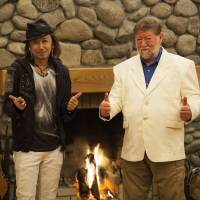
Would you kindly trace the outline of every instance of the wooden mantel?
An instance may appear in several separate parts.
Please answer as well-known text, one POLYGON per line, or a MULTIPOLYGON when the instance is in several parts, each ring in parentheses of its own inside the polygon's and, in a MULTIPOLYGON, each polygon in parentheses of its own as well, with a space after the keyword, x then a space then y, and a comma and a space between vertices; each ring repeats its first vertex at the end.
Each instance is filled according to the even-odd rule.
POLYGON ((90 93, 98 93, 108 91, 110 91, 113 81, 113 74, 112 67, 83 67, 79 68, 69 68, 70 75, 72 83, 72 90, 75 94, 77 92, 90 93))
POLYGON ((200 65, 196 67, 197 75, 198 76, 199 84, 200 86, 200 65))
MULTIPOLYGON (((70 74, 72 82, 72 91, 75 92, 75 93, 80 91, 84 93, 96 93, 110 91, 113 81, 113 74, 112 67, 83 67, 79 68, 70 68, 70 74)), ((199 83, 200 86, 200 66, 198 66, 196 67, 199 83)))
POLYGON ((7 77, 7 70, 3 69, 1 70, 0 71, 0 96, 3 96, 5 92, 5 85, 7 77))
MULTIPOLYGON (((100 93, 108 91, 109 92, 113 82, 113 74, 112 67, 107 67, 101 66, 103 67, 79 67, 69 68, 70 75, 72 83, 72 92, 75 93, 80 91, 84 93, 100 93)), ((5 82, 7 75, 6 70, 4 70, 6 69, 0 70, 0 96, 4 95, 5 82)), ((196 67, 198 78, 200 84, 200 66, 199 66, 197 67, 196 67)))

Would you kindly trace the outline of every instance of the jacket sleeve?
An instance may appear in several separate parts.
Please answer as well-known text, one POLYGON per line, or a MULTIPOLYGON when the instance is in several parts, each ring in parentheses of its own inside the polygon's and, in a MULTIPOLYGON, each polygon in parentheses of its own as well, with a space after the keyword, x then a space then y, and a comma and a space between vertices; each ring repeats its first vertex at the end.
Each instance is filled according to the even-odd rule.
POLYGON ((13 117, 18 118, 24 111, 19 110, 13 103, 11 99, 10 100, 9 95, 12 95, 17 97, 19 96, 19 92, 20 74, 20 67, 16 60, 12 65, 8 67, 8 77, 6 85, 6 92, 4 106, 4 111, 9 117, 13 117))
POLYGON ((117 70, 119 70, 118 68, 114 68, 114 83, 112 87, 109 95, 109 99, 111 106, 111 110, 110 117, 111 119, 115 116, 120 112, 121 112, 122 108, 122 99, 123 93, 122 89, 123 85, 122 87, 122 82, 121 78, 123 78, 118 75, 120 75, 120 71, 117 70))
POLYGON ((196 71, 195 66, 193 61, 190 61, 188 68, 185 74, 184 75, 182 82, 182 86, 181 93, 182 98, 185 97, 187 97, 188 101, 188 103, 190 107, 192 114, 192 118, 191 120, 195 119, 200 113, 200 92, 198 80, 196 71))
POLYGON ((101 117, 100 112, 99 110, 99 115, 100 119, 104 120, 105 121, 109 121, 115 116, 122 110, 122 84, 121 77, 118 75, 120 74, 118 70, 119 69, 115 67, 113 68, 114 76, 114 82, 110 91, 109 96, 109 100, 111 107, 110 118, 107 118, 101 117))
POLYGON ((63 117, 65 123, 69 121, 75 116, 76 110, 76 109, 70 112, 67 109, 67 105, 69 101, 72 96, 71 89, 71 80, 70 78, 69 71, 65 66, 64 68, 64 78, 63 76, 64 80, 63 79, 64 83, 64 98, 62 102, 61 109, 61 114, 63 117))

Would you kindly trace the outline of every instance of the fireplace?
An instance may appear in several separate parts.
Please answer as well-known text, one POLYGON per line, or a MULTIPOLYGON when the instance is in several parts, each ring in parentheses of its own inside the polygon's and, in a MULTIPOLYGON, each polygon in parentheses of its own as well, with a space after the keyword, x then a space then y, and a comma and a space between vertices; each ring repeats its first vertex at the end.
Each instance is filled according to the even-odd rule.
POLYGON ((105 197, 109 193, 115 197, 119 196, 119 189, 121 186, 121 180, 120 167, 119 167, 122 142, 123 135, 122 120, 122 114, 120 113, 109 122, 102 121, 99 117, 99 112, 98 107, 94 108, 95 104, 90 102, 92 107, 88 109, 89 103, 86 104, 87 108, 83 108, 85 99, 91 98, 95 95, 98 99, 102 99, 104 94, 101 94, 83 94, 80 99, 82 102, 81 108, 78 109, 75 118, 68 124, 65 127, 67 135, 67 142, 68 142, 66 151, 65 158, 62 170, 62 177, 64 178, 65 186, 69 189, 73 190, 75 194, 73 195, 79 200, 104 200, 111 199, 111 197, 105 197), (106 163, 101 166, 106 171, 102 170, 101 172, 106 174, 110 174, 109 178, 105 178, 102 182, 106 184, 100 184, 102 189, 102 185, 106 189, 100 190, 97 184, 93 184, 92 188, 89 188, 85 182, 82 183, 80 179, 81 175, 79 174, 86 174, 87 170, 85 167, 85 158, 89 155, 88 150, 92 151, 99 144, 100 149, 101 148, 106 159, 106 163), (98 192, 96 191, 100 191, 101 197, 104 196, 104 198, 98 198, 98 192), (85 97, 85 95, 89 95, 89 97, 85 97), (103 195, 102 192, 107 193, 103 195))
MULTIPOLYGON (((116 193, 111 190, 111 193, 114 193, 118 195, 119 186, 121 182, 120 171, 119 165, 120 161, 119 161, 121 150, 123 134, 122 121, 122 113, 119 114, 109 122, 105 122, 99 119, 98 108, 90 108, 84 109, 82 108, 77 110, 76 117, 65 127, 66 129, 68 141, 67 150, 66 149, 65 159, 62 170, 62 175, 65 179, 65 183, 72 186, 76 185, 75 189, 78 195, 79 188, 78 190, 77 185, 79 185, 77 182, 77 173, 81 171, 84 172, 85 170, 85 159, 88 155, 88 149, 93 150, 99 143, 99 147, 103 150, 104 155, 106 158, 106 165, 104 163, 106 171, 111 168, 116 167, 118 170, 117 174, 112 173, 112 179, 114 176, 111 188, 118 188, 116 193)), ((87 192, 91 191, 88 188, 87 192)), ((106 179, 107 183, 109 180, 106 179)), ((103 96, 102 94, 99 95, 103 96)))
POLYGON ((73 93, 81 92, 83 93, 79 100, 79 106, 75 118, 67 125, 65 127, 67 135, 67 140, 68 144, 65 156, 65 161, 63 165, 62 174, 68 187, 71 186, 76 194, 76 198, 80 200, 83 199, 115 199, 119 194, 119 189, 121 186, 121 179, 119 165, 123 136, 124 131, 122 125, 122 114, 120 113, 109 122, 102 121, 99 117, 99 112, 98 108, 100 103, 104 97, 104 93, 109 91, 113 81, 113 75, 111 66, 107 68, 102 67, 102 68, 70 68, 70 74, 72 82, 72 89, 73 93), (113 173, 110 178, 107 177, 104 181, 104 188, 103 190, 97 187, 96 183, 91 189, 84 183, 81 184, 77 177, 79 177, 86 175, 85 163, 85 159, 88 155, 88 149, 92 150, 99 144, 100 149, 102 150, 107 161, 108 162, 103 164, 104 173, 113 173), (106 192, 105 193, 102 198, 102 191, 106 192), (115 167, 118 169, 112 171, 115 167), (97 195, 100 190, 99 196, 97 195), (111 198, 112 194, 114 198, 111 198))

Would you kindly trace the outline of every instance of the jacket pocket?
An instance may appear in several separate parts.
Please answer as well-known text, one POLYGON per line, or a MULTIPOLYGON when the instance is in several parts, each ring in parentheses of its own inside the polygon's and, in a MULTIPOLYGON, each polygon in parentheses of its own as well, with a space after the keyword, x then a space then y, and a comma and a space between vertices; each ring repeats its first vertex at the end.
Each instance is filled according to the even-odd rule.
POLYGON ((183 121, 173 120, 167 120, 166 123, 166 127, 169 128, 179 129, 183 128, 184 124, 184 122, 183 121))

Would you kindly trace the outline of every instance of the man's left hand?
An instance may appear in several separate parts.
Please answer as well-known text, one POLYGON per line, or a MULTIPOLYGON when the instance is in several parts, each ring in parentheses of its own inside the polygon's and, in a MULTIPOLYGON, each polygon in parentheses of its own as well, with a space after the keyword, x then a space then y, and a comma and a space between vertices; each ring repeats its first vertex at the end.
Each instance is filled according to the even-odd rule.
POLYGON ((182 101, 183 102, 180 110, 180 116, 181 120, 186 121, 184 122, 190 121, 192 117, 192 113, 191 112, 190 107, 187 101, 187 97, 184 97, 182 101))
POLYGON ((78 101, 79 103, 78 98, 83 94, 80 92, 78 93, 70 98, 70 99, 67 105, 67 110, 69 111, 73 111, 78 105, 78 101))

